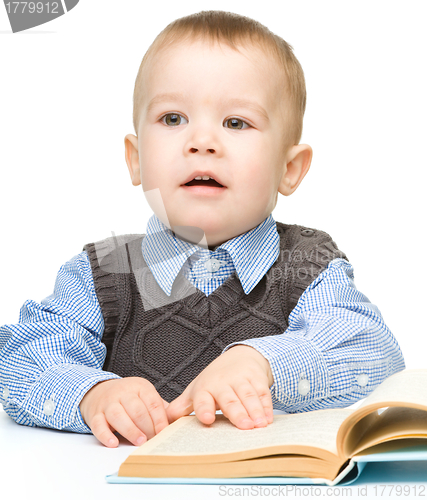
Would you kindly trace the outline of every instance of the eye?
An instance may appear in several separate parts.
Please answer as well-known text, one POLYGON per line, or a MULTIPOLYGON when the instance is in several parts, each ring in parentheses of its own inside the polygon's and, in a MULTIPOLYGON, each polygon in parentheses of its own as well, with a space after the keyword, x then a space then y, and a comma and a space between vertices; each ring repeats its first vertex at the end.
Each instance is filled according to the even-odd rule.
POLYGON ((172 127, 187 123, 189 123, 187 119, 181 115, 177 113, 168 113, 161 118, 161 121, 165 124, 172 127))
POLYGON ((237 118, 230 118, 224 121, 224 125, 226 128, 240 130, 240 129, 244 129, 249 127, 251 126, 241 119, 237 118))

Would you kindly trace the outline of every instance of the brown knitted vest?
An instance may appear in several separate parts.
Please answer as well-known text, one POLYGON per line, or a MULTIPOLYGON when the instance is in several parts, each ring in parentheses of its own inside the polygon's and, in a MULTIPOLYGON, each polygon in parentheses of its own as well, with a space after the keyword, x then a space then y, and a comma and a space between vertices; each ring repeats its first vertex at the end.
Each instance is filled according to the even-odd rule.
POLYGON ((179 395, 192 380, 231 343, 253 338, 282 334, 288 326, 288 317, 305 289, 325 268, 336 257, 346 258, 327 233, 309 228, 276 222, 280 240, 280 253, 276 261, 251 292, 246 296, 236 273, 232 275, 208 296, 194 286, 180 273, 174 282, 170 298, 160 288, 142 256, 141 245, 144 235, 128 235, 113 237, 83 246, 90 259, 95 288, 105 323, 103 338, 107 351, 104 369, 124 377, 139 376, 149 380, 164 399, 170 402, 179 395))

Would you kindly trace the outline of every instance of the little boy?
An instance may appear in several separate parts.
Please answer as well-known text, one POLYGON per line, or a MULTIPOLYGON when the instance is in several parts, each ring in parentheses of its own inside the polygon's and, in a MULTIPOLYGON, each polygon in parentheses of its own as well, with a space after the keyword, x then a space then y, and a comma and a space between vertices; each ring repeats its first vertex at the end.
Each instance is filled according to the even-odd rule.
POLYGON ((128 235, 92 243, 60 269, 53 294, 40 303, 25 301, 18 324, 0 328, 0 394, 4 409, 19 424, 93 433, 106 447, 118 446, 115 430, 138 446, 179 417, 193 412, 205 424, 212 423, 219 408, 240 430, 264 426, 273 421, 273 408, 294 412, 346 406, 366 396, 389 375, 405 367, 399 347, 375 306, 354 287, 352 265, 325 232, 274 221, 272 214, 279 192, 287 197, 297 189, 310 167, 312 151, 309 145, 299 144, 306 98, 303 72, 289 45, 254 20, 233 14, 213 11, 188 16, 171 23, 156 39, 143 59, 136 81, 134 99, 134 134, 125 137, 126 160, 133 185, 142 185, 153 212, 144 235, 128 235))

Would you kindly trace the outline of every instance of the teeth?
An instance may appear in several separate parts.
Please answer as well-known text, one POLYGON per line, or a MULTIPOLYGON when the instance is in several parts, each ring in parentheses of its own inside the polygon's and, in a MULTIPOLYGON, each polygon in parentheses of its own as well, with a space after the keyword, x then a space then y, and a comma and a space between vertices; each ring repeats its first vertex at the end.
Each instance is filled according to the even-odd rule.
POLYGON ((210 176, 199 176, 195 177, 195 180, 207 180, 211 179, 210 176))

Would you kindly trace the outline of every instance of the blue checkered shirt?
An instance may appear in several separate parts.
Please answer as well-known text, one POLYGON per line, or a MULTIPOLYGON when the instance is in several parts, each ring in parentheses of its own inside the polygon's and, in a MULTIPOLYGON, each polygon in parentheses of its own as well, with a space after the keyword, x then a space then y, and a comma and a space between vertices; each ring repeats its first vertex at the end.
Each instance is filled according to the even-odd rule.
MULTIPOLYGON (((342 259, 335 259, 306 289, 289 317, 289 326, 283 334, 240 342, 256 349, 269 360, 274 380, 270 390, 275 408, 293 412, 347 406, 366 396, 388 376, 404 368, 404 362, 399 346, 384 321, 377 307, 355 288, 352 265, 342 259)), ((63 265, 58 272, 53 294, 38 303, 29 299, 22 306, 18 323, 0 327, 0 400, 6 413, 20 424, 49 427, 79 432, 91 432, 83 420, 79 408, 79 403, 88 390, 98 382, 121 377, 102 370, 106 352, 102 339, 104 323, 94 286, 90 264, 86 252, 82 252, 63 265)), ((181 268, 188 279, 208 296, 232 274, 236 272, 246 295, 252 290, 279 256, 279 237, 272 214, 255 228, 226 242, 211 250, 179 240, 154 214, 149 220, 142 248, 143 256, 161 288, 169 295, 175 278, 181 268), (218 263, 214 270, 208 263, 213 259, 218 263)))

